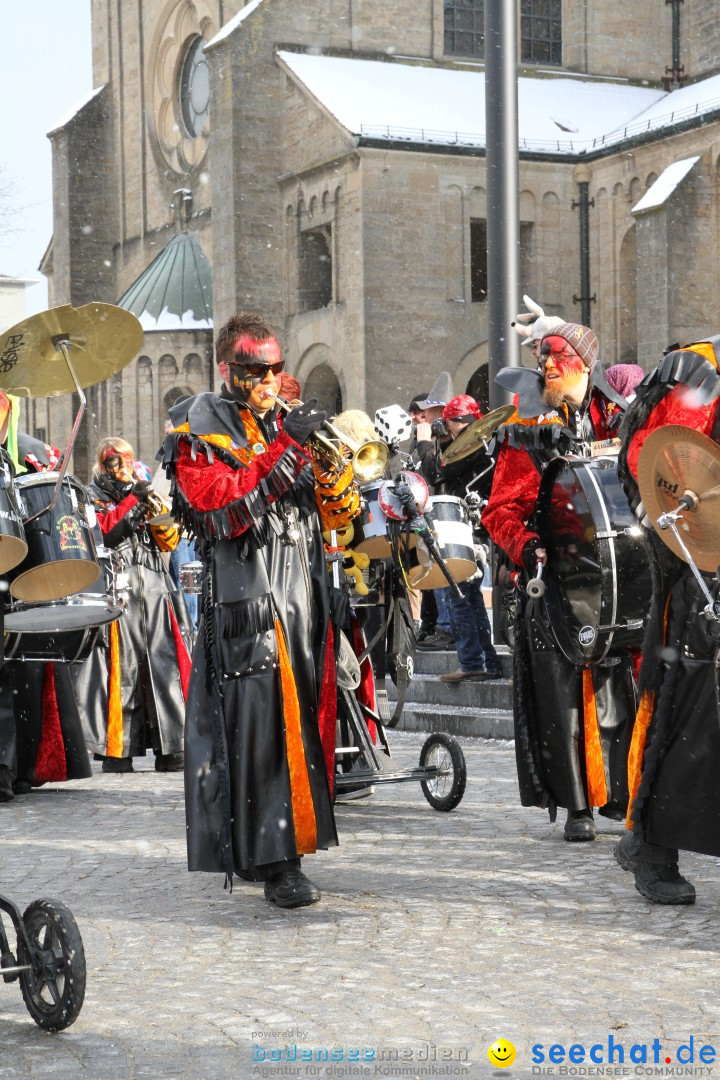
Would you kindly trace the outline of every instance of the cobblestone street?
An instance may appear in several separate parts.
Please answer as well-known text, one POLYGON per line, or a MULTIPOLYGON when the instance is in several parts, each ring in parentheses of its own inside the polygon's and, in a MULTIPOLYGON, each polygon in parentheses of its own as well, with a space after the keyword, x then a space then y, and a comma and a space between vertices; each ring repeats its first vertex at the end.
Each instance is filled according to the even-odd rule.
MULTIPOLYGON (((219 877, 186 873, 182 777, 155 773, 149 758, 133 776, 94 775, 93 779, 40 790, 2 806, 2 889, 23 908, 36 897, 56 897, 72 908, 84 938, 88 969, 87 998, 76 1024, 52 1037, 37 1029, 25 1009, 17 983, 0 987, 0 1077, 91 1078, 377 1076, 531 1076, 531 1046, 542 1043, 546 1068, 550 1045, 602 1044, 607 1062, 608 1039, 624 1047, 626 1075, 678 1069, 677 1048, 695 1038, 694 1074, 699 1075, 698 1047, 720 1044, 720 1005, 716 997, 720 871, 714 860, 685 856, 681 866, 699 889, 695 908, 661 908, 644 902, 611 857, 621 826, 599 818, 599 838, 594 844, 567 845, 560 825, 517 805, 513 750, 509 744, 463 739, 468 765, 468 793, 454 813, 436 813, 415 783, 378 789, 374 797, 337 807, 341 847, 306 861, 306 870, 324 892, 321 904, 287 913, 265 903, 260 886, 238 883, 230 895, 219 877), (500 1037, 515 1044, 518 1059, 511 1068, 493 1070, 486 1049, 500 1037), (629 1064, 629 1047, 660 1038, 662 1066, 629 1064), (301 1052, 335 1048, 335 1063, 302 1063, 301 1052), (296 1060, 272 1063, 272 1051, 287 1047, 296 1060)), ((402 765, 416 764, 423 736, 395 733, 391 738, 394 754, 402 765)), ((593 1075, 587 1058, 565 1075, 593 1075)))

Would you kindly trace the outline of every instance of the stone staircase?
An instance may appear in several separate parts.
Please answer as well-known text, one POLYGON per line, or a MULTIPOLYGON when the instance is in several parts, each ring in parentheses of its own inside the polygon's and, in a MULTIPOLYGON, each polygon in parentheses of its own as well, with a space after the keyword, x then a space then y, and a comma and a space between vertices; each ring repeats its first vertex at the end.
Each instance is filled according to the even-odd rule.
MULTIPOLYGON (((506 739, 513 739, 511 665, 512 659, 508 647, 496 646, 505 679, 449 684, 440 682, 439 675, 455 670, 459 667, 455 651, 426 651, 418 649, 416 657, 416 671, 407 693, 404 708, 397 729, 415 731, 443 731, 453 735, 506 739)), ((389 676, 386 680, 387 705, 392 713, 397 696, 395 687, 389 676)), ((384 710, 380 700, 381 716, 384 710)))

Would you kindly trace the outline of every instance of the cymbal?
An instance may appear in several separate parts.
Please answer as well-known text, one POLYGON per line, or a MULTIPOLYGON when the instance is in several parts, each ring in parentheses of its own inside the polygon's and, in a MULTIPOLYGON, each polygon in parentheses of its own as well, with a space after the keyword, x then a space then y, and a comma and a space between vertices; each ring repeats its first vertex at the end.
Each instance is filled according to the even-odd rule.
POLYGON ((490 438, 496 429, 507 420, 515 411, 515 405, 505 405, 491 411, 464 429, 443 452, 441 460, 444 465, 465 458, 479 449, 484 441, 490 438))
POLYGON ((720 563, 720 447, 711 439, 696 430, 680 425, 666 425, 651 433, 643 444, 638 461, 638 486, 646 512, 658 534, 669 548, 685 562, 685 557, 671 530, 658 528, 657 520, 664 512, 677 510, 679 501, 686 493, 693 496, 695 501, 692 509, 684 510, 676 525, 696 564, 702 570, 714 572, 720 563))
POLYGON ((28 397, 51 397, 76 391, 62 353, 55 345, 60 338, 69 342, 69 357, 79 383, 84 388, 103 381, 129 364, 141 349, 143 338, 143 331, 139 320, 131 313, 112 304, 93 302, 78 308, 65 305, 36 314, 15 325, 0 335, 0 389, 12 394, 28 397))

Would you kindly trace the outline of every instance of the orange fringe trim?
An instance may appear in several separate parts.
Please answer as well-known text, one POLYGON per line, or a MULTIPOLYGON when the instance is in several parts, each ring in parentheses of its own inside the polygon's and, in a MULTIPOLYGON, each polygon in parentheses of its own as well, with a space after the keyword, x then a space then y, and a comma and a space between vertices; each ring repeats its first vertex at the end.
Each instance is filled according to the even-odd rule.
POLYGON ((120 659, 119 636, 117 621, 110 623, 110 665, 108 687, 108 718, 106 756, 118 758, 123 757, 123 728, 122 705, 120 689, 120 659))
POLYGON ((278 658, 281 681, 286 744, 290 781, 292 809, 297 851, 301 855, 315 852, 317 845, 317 831, 315 813, 301 733, 300 710, 296 687, 281 623, 276 618, 275 625, 278 647, 278 658))
POLYGON ((582 679, 584 718, 585 761, 589 806, 604 806, 608 800, 605 770, 598 722, 592 671, 588 669, 582 669, 582 679))

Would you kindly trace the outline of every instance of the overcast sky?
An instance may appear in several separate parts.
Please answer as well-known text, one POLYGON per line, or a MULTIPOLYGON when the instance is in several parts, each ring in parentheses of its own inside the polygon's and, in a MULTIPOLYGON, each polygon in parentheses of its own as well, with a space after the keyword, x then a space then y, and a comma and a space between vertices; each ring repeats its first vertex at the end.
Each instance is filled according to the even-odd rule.
POLYGON ((28 314, 47 308, 47 291, 44 279, 37 268, 52 233, 51 145, 45 134, 92 88, 90 0, 6 0, 2 5, 4 21, 2 62, 0 66, 0 165, 2 183, 12 185, 18 213, 12 222, 13 231, 8 234, 0 222, 0 274, 37 278, 43 282, 27 291, 28 314))

